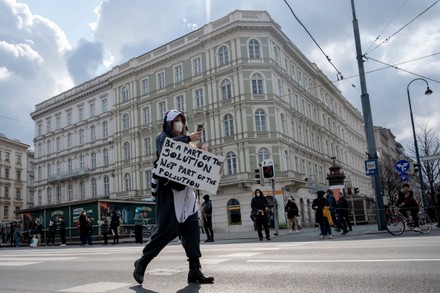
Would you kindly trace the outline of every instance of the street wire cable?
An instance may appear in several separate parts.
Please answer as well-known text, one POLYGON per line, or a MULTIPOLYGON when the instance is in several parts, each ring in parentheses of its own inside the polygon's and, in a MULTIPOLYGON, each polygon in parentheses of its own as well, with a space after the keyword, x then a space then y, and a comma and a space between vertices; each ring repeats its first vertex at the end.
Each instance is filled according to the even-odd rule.
POLYGON ((403 8, 404 7, 405 7, 409 0, 407 0, 398 10, 397 12, 385 26, 383 30, 382 31, 370 45, 366 51, 365 55, 369 53, 369 50, 374 44, 376 42, 380 39, 381 36, 389 26, 400 13, 403 8))
POLYGON ((400 32, 410 24, 418 18, 425 13, 440 1, 440 0, 438 0, 435 2, 407 23, 402 27, 375 47, 373 49, 363 55, 365 56, 370 53, 383 44, 389 42, 392 37, 393 37, 400 32))
POLYGON ((305 26, 298 18, 291 7, 287 1, 288 0, 284 0, 284 1, 289 8, 292 14, 298 22, 304 29, 316 45, 326 58, 327 60, 337 72, 337 79, 339 80, 343 80, 344 78, 342 74, 331 61, 330 57, 326 54, 314 38, 305 26))

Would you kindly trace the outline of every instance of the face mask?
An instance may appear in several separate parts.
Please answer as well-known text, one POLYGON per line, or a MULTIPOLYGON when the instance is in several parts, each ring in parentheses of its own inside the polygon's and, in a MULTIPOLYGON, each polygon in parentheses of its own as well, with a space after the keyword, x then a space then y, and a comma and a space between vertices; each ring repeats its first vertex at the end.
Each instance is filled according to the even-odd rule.
POLYGON ((180 121, 178 121, 174 123, 174 129, 177 133, 181 133, 183 129, 183 123, 180 121))
POLYGON ((260 192, 257 192, 256 195, 259 196, 260 194, 260 192))

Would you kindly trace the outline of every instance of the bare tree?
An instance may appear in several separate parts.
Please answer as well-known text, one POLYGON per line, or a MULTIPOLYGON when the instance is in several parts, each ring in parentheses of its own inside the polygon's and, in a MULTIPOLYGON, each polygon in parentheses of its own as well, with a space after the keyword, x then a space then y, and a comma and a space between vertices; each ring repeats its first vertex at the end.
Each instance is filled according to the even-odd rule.
POLYGON ((387 198, 390 205, 395 205, 397 198, 397 194, 402 183, 399 177, 399 174, 395 168, 395 162, 392 161, 390 157, 386 157, 381 159, 379 165, 379 169, 381 180, 382 185, 383 193, 387 198))

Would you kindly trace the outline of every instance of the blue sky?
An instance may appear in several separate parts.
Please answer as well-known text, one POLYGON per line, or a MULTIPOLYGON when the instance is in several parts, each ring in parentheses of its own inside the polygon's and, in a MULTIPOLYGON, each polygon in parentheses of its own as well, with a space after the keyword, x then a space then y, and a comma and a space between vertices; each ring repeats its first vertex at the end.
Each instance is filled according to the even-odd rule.
MULTIPOLYGON (((237 9, 266 10, 298 48, 330 78, 351 103, 361 111, 360 89, 354 45, 350 0, 329 0, 287 1, 295 13, 345 78, 342 82, 336 80, 336 72, 289 10, 284 0, 163 0, 159 1, 131 0, 0 0, 0 132, 11 138, 17 138, 33 147, 34 125, 30 115, 36 104, 109 70, 113 67, 201 27, 208 22, 218 19, 237 9)), ((437 0, 424 1, 416 0, 371 0, 365 1, 355 0, 363 51, 369 59, 365 64, 374 125, 390 128, 407 150, 412 141, 412 135, 406 91, 407 84, 416 77, 427 78, 434 93, 429 98, 423 95, 425 88, 423 82, 414 82, 410 88, 416 128, 424 124, 440 133, 440 24, 440 4, 435 4, 437 0)))

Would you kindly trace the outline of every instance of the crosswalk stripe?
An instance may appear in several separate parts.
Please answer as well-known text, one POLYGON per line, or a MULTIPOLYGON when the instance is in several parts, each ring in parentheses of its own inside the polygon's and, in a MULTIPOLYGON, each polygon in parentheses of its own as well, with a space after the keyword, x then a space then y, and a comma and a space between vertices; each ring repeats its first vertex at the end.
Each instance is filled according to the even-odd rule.
POLYGON ((78 293, 87 292, 85 293, 94 292, 105 292, 114 290, 131 285, 133 285, 129 283, 125 283, 107 282, 94 282, 96 283, 92 283, 79 286, 60 290, 57 292, 74 292, 78 293))
POLYGON ((41 262, 0 262, 0 267, 16 267, 30 265, 38 264, 41 262))

